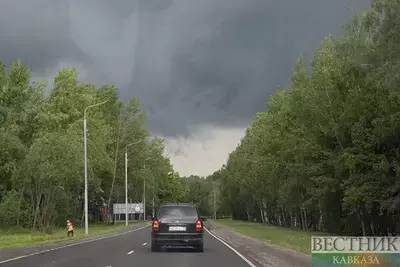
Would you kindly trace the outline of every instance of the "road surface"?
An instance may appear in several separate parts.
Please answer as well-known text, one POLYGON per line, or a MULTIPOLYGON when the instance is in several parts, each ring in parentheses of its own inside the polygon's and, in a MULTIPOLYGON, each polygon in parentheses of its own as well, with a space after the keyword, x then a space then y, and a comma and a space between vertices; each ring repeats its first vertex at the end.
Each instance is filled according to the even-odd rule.
POLYGON ((204 253, 198 253, 185 249, 172 249, 160 252, 150 252, 150 227, 128 234, 63 248, 45 253, 31 256, 5 263, 0 264, 1 267, 103 267, 126 267, 130 266, 147 267, 153 267, 157 266, 168 267, 222 267, 226 266, 233 267, 250 267, 247 263, 225 245, 207 233, 205 233, 204 240, 204 253))

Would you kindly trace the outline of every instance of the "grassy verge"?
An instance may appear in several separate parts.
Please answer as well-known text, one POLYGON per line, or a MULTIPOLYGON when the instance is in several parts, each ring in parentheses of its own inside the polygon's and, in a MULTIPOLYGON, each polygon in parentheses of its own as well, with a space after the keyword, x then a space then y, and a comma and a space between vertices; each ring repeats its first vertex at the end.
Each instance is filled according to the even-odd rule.
MULTIPOLYGON (((52 234, 47 234, 40 231, 18 228, 0 229, 0 248, 14 248, 38 245, 62 242, 71 240, 75 241, 81 239, 85 237, 84 232, 84 228, 75 225, 74 233, 74 237, 68 238, 66 229, 55 229, 52 234)), ((124 222, 114 224, 93 224, 89 225, 89 237, 100 236, 112 233, 127 228, 124 222)), ((135 224, 145 224, 142 222, 130 222, 128 228, 135 224)))
POLYGON ((310 254, 311 236, 326 235, 330 234, 324 233, 311 231, 307 232, 296 229, 278 227, 257 223, 248 222, 240 221, 234 221, 230 219, 221 219, 216 221, 215 221, 217 225, 228 228, 232 230, 240 233, 249 237, 268 243, 305 253, 310 254))

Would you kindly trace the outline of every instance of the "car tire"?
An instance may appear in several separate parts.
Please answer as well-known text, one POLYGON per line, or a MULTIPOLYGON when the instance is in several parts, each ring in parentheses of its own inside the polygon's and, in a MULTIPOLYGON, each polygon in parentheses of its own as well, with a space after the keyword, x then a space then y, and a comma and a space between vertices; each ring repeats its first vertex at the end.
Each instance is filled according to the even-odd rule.
POLYGON ((157 245, 153 243, 151 245, 151 252, 159 252, 160 251, 160 247, 157 245))
POLYGON ((200 245, 196 247, 196 252, 203 252, 204 251, 203 246, 203 244, 200 245))

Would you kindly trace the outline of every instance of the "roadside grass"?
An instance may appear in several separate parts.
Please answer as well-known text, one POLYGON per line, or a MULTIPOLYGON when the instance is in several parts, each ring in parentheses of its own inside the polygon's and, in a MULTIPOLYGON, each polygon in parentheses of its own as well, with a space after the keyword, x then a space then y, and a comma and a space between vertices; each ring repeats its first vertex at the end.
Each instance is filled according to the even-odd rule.
POLYGON ((259 223, 240 221, 234 221, 230 219, 219 219, 214 222, 218 225, 240 233, 244 235, 258 240, 267 243, 273 244, 282 247, 290 249, 307 254, 311 254, 311 236, 326 236, 332 234, 313 231, 308 231, 306 232, 298 229, 279 227, 259 223))
MULTIPOLYGON (((76 241, 86 237, 84 234, 84 228, 79 226, 75 226, 74 233, 74 237, 67 237, 67 232, 65 228, 57 229, 53 230, 52 234, 47 234, 41 231, 37 230, 33 230, 21 228, 16 228, 0 229, 0 249, 5 248, 16 248, 55 243, 69 241, 76 241)), ((119 222, 116 224, 102 224, 104 223, 90 224, 89 227, 89 237, 94 237, 112 233, 120 230, 127 229, 133 225, 141 224, 146 225, 142 220, 137 222, 130 222, 128 227, 125 226, 125 222, 119 222)))

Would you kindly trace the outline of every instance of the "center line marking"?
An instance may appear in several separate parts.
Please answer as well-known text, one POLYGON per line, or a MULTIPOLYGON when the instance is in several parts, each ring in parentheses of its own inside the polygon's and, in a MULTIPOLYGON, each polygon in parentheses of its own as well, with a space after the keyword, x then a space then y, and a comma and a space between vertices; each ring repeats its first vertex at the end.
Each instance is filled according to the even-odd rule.
POLYGON ((135 251, 133 250, 127 253, 129 255, 133 253, 135 251))
POLYGON ((147 245, 147 243, 143 243, 143 246, 147 245))

